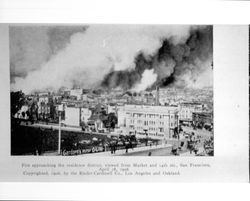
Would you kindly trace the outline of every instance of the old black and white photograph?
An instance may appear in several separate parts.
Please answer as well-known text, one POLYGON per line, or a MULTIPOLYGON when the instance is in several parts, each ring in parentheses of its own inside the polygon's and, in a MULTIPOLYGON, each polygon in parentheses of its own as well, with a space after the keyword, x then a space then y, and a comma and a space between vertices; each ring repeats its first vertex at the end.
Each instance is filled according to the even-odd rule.
POLYGON ((169 1, 164 0, 143 2, 134 0, 123 1, 39 0, 8 0, 0 3, 0 116, 0 200, 90 200, 94 201, 133 200, 190 200, 201 199, 205 201, 218 200, 234 200, 240 197, 249 201, 250 145, 250 68, 249 63, 250 3, 238 1, 169 1))
POLYGON ((140 25, 96 24, 78 25, 10 24, 9 31, 10 79, 11 155, 52 156, 157 156, 214 156, 214 139, 213 100, 213 25, 140 25))

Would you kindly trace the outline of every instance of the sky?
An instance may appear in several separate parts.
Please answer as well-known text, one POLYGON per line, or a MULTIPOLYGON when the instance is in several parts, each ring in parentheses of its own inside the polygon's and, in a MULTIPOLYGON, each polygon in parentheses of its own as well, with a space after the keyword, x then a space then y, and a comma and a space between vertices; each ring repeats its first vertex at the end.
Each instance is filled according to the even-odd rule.
POLYGON ((26 93, 48 90, 55 91, 62 87, 73 88, 71 87, 94 88, 123 88, 127 90, 142 91, 156 84, 162 86, 174 86, 181 87, 186 86, 194 88, 198 88, 208 86, 212 86, 213 78, 213 73, 211 65, 212 61, 212 26, 166 25, 81 25, 68 26, 24 25, 11 25, 9 29, 10 49, 10 63, 11 91, 21 90, 26 93))

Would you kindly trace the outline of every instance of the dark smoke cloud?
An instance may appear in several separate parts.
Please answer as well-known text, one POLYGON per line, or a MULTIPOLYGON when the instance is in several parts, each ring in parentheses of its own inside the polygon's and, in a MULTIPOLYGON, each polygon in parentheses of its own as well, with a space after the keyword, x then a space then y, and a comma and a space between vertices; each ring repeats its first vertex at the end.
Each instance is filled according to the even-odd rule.
POLYGON ((144 55, 142 52, 137 55, 135 59, 135 68, 122 71, 112 71, 106 75, 101 85, 103 87, 109 89, 119 87, 125 89, 131 89, 141 80, 143 72, 148 69, 154 69, 154 71, 157 75, 157 79, 152 87, 155 87, 156 85, 164 87, 169 86, 183 87, 187 86, 187 83, 195 83, 201 74, 209 68, 212 68, 213 39, 213 26, 198 26, 191 29, 189 37, 187 39, 184 43, 175 44, 171 38, 163 39, 161 47, 152 56, 144 55))
POLYGON ((135 69, 131 70, 127 69, 122 71, 115 71, 111 70, 111 72, 105 76, 105 77, 102 83, 102 86, 109 89, 119 87, 126 90, 131 89, 138 80, 141 80, 142 76, 142 72, 143 73, 145 69, 151 69, 153 65, 153 58, 149 57, 146 57, 143 53, 139 53, 137 57, 135 59, 135 69))

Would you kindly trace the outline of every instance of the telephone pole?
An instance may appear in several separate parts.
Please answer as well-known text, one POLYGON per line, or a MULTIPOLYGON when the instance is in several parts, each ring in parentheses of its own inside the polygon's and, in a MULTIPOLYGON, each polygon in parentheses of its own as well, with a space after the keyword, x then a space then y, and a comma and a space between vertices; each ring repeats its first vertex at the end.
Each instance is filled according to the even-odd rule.
POLYGON ((61 153, 61 111, 59 111, 59 123, 58 138, 58 155, 62 154, 61 153))

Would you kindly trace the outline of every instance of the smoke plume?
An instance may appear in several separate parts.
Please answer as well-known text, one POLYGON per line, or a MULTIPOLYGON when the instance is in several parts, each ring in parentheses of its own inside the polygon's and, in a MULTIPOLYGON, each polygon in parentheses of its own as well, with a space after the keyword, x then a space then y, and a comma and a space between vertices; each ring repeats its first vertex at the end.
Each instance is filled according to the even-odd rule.
MULTIPOLYGON (((152 55, 147 55, 141 52, 135 58, 135 69, 128 69, 124 71, 113 71, 106 76, 102 84, 107 88, 111 88, 115 86, 120 86, 128 88, 138 86, 138 82, 144 81, 142 78, 142 73, 146 70, 154 69, 154 71, 157 75, 157 80, 154 82, 153 87, 156 85, 163 87, 170 87, 174 86, 184 88, 182 87, 201 88, 207 86, 212 86, 212 63, 213 43, 212 26, 198 26, 190 28, 190 35, 186 38, 185 42, 181 41, 179 43, 173 42, 173 38, 166 38, 162 40, 162 43, 158 50, 152 55)), ((148 81, 148 86, 144 85, 145 87, 140 90, 144 90, 153 85, 148 81)))
POLYGON ((28 94, 33 91, 52 90, 57 90, 63 87, 71 88, 77 86, 85 88, 103 88, 110 89, 118 87, 124 89, 144 90, 155 85, 165 86, 170 85, 195 87, 203 85, 203 79, 199 79, 200 76, 207 77, 206 74, 211 73, 212 51, 212 26, 178 26, 108 25, 90 25, 92 26, 68 29, 61 27, 47 29, 36 27, 24 27, 20 28, 12 27, 10 30, 10 47, 11 55, 10 59, 11 69, 11 86, 12 90, 21 90, 28 94))
POLYGON ((157 78, 157 74, 154 73, 154 69, 149 70, 147 69, 142 73, 142 77, 140 83, 139 83, 131 90, 138 92, 139 92, 146 89, 146 88, 150 86, 155 82, 157 78))
POLYGON ((22 78, 26 77, 31 71, 35 71, 42 67, 44 63, 48 62, 52 56, 56 54, 59 50, 64 48, 68 45, 70 37, 74 34, 78 32, 84 32, 87 27, 73 26, 30 26, 27 25, 23 26, 9 26, 10 50, 10 68, 11 82, 14 82, 15 78, 21 77, 22 78))

